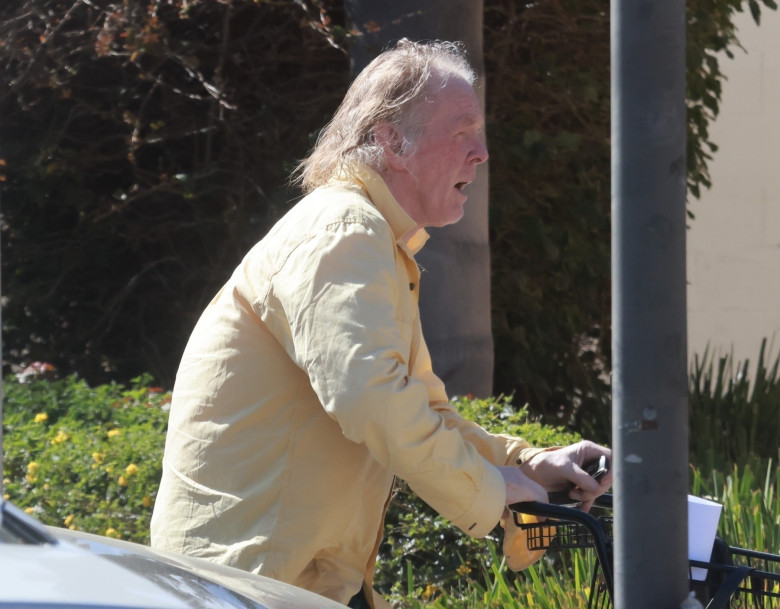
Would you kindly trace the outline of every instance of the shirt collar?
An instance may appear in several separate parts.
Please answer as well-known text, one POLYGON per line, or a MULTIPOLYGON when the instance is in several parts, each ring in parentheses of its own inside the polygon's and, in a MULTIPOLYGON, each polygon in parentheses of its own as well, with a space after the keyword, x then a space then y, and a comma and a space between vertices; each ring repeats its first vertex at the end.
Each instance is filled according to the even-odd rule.
POLYGON ((354 173, 354 179, 366 192, 374 205, 390 225, 398 245, 413 256, 422 249, 429 237, 428 232, 417 224, 403 209, 392 194, 382 177, 368 166, 362 165, 354 173))

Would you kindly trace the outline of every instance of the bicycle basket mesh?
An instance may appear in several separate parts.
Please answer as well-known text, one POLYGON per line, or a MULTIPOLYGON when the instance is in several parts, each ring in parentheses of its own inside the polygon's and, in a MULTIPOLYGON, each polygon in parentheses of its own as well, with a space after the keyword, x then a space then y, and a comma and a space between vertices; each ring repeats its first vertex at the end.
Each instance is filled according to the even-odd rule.
MULTIPOLYGON (((527 543, 530 550, 556 549, 590 547, 594 547, 594 540, 592 534, 583 526, 577 523, 564 521, 543 521, 545 522, 523 524, 519 526, 527 531, 527 543)), ((612 518, 599 518, 607 536, 611 539, 612 518)))

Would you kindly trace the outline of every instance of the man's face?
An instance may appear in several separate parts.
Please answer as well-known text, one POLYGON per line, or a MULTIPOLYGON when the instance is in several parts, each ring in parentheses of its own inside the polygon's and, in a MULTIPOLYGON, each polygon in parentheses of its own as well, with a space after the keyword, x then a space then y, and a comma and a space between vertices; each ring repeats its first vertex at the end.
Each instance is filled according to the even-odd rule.
POLYGON ((429 103, 434 104, 434 109, 420 137, 410 151, 395 159, 400 169, 394 177, 394 184, 389 184, 400 205, 419 225, 439 227, 454 223, 462 218, 464 205, 467 198, 464 188, 474 180, 477 166, 487 160, 488 155, 483 136, 484 119, 479 101, 473 87, 460 78, 450 78, 446 84, 429 103))

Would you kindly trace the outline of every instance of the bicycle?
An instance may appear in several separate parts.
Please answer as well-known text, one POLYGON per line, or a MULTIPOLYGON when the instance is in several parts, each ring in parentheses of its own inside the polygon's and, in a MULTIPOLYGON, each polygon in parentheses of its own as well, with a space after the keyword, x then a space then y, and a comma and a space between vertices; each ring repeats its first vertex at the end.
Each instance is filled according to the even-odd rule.
MULTIPOLYGON (((509 505, 515 524, 526 532, 528 550, 594 549, 597 559, 592 573, 588 605, 589 609, 611 609, 614 586, 612 545, 613 539, 612 495, 605 494, 598 499, 595 505, 608 513, 596 516, 568 506, 535 502, 523 502, 509 505), (535 516, 542 520, 532 523, 523 523, 520 513, 535 516)), ((689 573, 690 589, 706 609, 780 609, 780 555, 776 555, 727 545, 722 539, 716 538, 710 561, 689 560, 689 573), (701 581, 691 578, 692 568, 707 569, 706 578, 701 581)))

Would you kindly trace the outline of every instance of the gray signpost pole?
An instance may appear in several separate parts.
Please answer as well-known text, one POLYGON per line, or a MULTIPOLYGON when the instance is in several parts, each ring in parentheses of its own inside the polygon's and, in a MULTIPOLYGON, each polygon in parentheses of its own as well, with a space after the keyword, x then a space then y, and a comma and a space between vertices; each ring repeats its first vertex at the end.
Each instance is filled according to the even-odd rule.
POLYGON ((686 209, 685 0, 613 0, 611 5, 612 55, 613 373, 613 439, 615 482, 615 609, 676 609, 687 596, 687 534, 688 436, 685 240, 686 209))

